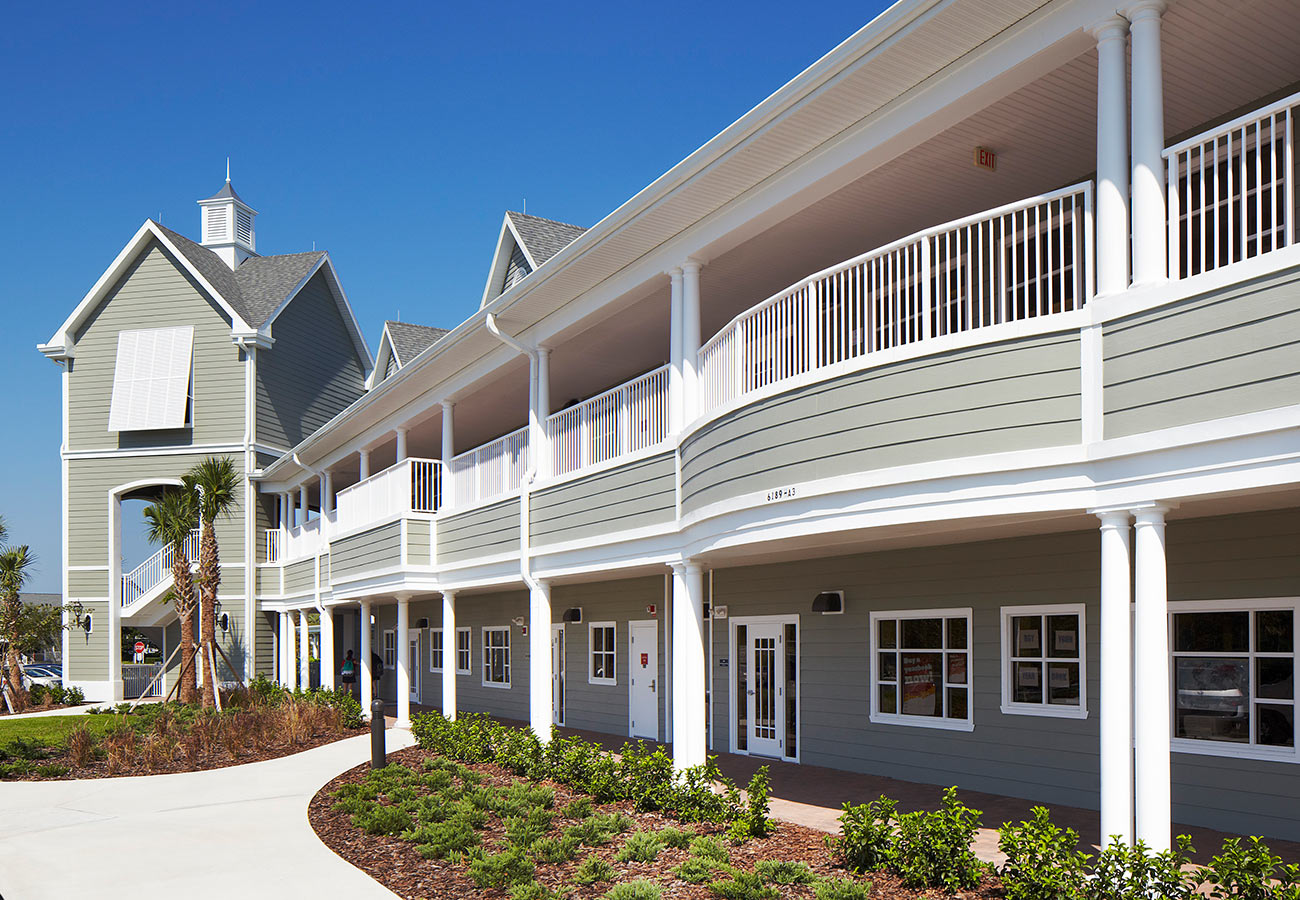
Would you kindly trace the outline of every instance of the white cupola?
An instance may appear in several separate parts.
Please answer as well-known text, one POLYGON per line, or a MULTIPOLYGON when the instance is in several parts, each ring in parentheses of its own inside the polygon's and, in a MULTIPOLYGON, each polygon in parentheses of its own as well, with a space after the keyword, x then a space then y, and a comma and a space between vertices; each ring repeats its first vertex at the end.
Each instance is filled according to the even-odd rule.
POLYGON ((211 250, 223 259, 232 270, 250 256, 256 256, 254 222, 257 212, 244 203, 231 186, 228 162, 226 182, 219 191, 208 198, 197 201, 201 208, 201 245, 211 250))

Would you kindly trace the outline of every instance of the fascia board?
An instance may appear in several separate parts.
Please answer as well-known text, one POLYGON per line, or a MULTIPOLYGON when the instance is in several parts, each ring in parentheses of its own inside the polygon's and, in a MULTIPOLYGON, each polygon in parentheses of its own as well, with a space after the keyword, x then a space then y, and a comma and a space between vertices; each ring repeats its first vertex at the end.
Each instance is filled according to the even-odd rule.
POLYGON ((534 271, 538 268, 527 247, 520 238, 511 221, 508 212, 503 217, 502 224, 479 309, 485 308, 495 298, 492 294, 494 285, 500 284, 508 264, 510 254, 506 249, 508 236, 514 245, 519 246, 534 271))

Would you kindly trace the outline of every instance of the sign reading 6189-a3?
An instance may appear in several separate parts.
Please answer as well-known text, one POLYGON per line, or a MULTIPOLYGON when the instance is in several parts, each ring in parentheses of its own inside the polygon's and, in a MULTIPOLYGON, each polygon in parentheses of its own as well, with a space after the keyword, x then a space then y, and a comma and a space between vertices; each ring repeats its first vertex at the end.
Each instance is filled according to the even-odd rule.
POLYGON ((765 500, 768 502, 790 499, 796 496, 796 487, 786 487, 769 491, 765 494, 765 500))

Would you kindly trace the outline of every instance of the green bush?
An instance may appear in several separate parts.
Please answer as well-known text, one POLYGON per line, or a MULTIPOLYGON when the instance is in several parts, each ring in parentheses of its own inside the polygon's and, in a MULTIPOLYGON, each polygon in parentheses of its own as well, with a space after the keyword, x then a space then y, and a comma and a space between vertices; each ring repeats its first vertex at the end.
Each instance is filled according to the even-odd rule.
POLYGON ((805 862, 792 861, 762 860, 755 863, 755 872, 761 876, 766 882, 785 885, 802 884, 814 884, 817 880, 817 876, 805 862))
POLYGON ((715 866, 705 859, 692 856, 679 865, 673 868, 672 872, 680 879, 691 883, 701 884, 711 880, 714 876, 715 866))
POLYGON ((974 887, 987 867, 972 853, 971 844, 979 825, 979 811, 968 808, 957 799, 955 786, 945 790, 941 808, 936 811, 918 811, 898 816, 896 845, 892 855, 891 866, 908 887, 944 888, 951 893, 974 887))
POLYGON ((586 797, 582 797, 573 801, 563 808, 562 812, 565 817, 579 820, 584 819, 592 815, 593 807, 591 799, 586 797))
POLYGON ((761 838, 770 834, 774 826, 769 814, 769 797, 770 791, 769 766, 763 766, 752 776, 746 791, 747 798, 744 809, 734 823, 729 834, 733 841, 742 841, 749 838, 761 838))
POLYGON ((610 881, 615 877, 615 870, 609 862, 595 855, 591 854, 584 858, 575 873, 574 880, 579 883, 587 885, 610 881))
POLYGON ((83 690, 81 688, 73 686, 64 689, 64 697, 63 702, 70 705, 81 705, 85 703, 85 698, 83 690))
POLYGON ((512 846, 498 853, 485 854, 470 863, 468 874, 478 887, 504 887, 518 883, 531 881, 534 876, 535 867, 533 863, 520 848, 512 846))
POLYGON ((543 837, 533 842, 528 848, 529 852, 538 859, 544 862, 552 864, 566 862, 574 858, 580 846, 580 840, 567 836, 562 837, 543 837))
POLYGON ((749 873, 733 870, 728 877, 715 880, 708 885, 712 893, 727 900, 779 900, 780 894, 776 889, 764 883, 762 877, 756 873, 749 873))
POLYGON ((453 853, 463 853, 479 845, 481 839, 476 829, 462 818, 454 818, 447 821, 423 827, 420 831, 424 841, 416 848, 424 858, 448 858, 453 853))
POLYGON ((883 795, 877 799, 861 805, 842 804, 841 835, 826 838, 835 860, 852 872, 859 873, 886 868, 892 860, 897 814, 897 803, 883 795))
POLYGON ((1091 857, 1079 850, 1079 835, 1072 829, 1061 829, 1050 821, 1049 811, 1042 807, 1034 807, 1029 820, 1016 825, 1004 824, 1000 832, 999 849, 1008 857, 999 871, 1008 900, 1057 900, 1079 896, 1087 879, 1087 865, 1091 857))
POLYGON ((869 900, 873 883, 865 881, 858 881, 848 878, 825 879, 814 887, 814 900, 869 900))
POLYGON ((616 855, 616 859, 623 862, 632 861, 647 863, 653 862, 664 848, 664 843, 654 832, 644 831, 639 831, 630 835, 623 846, 616 855))
POLYGON ((535 881, 516 883, 510 887, 508 894, 511 900, 557 900, 564 895, 559 894, 548 889, 535 881))
POLYGON ((637 879, 632 881, 624 882, 616 885, 603 895, 604 900, 661 900, 662 894, 662 888, 653 882, 646 879, 637 879))
POLYGON ((690 828, 665 827, 660 829, 657 834, 665 847, 676 849, 684 849, 688 847, 696 836, 694 830, 690 828))
POLYGON ((1098 856, 1091 875, 1080 894, 1081 900, 1146 900, 1155 896, 1166 900, 1191 900, 1196 894, 1197 878, 1183 869, 1193 851, 1188 837, 1179 835, 1175 849, 1152 854, 1141 840, 1130 847, 1115 838, 1098 856))
POLYGON ((523 848, 527 848, 546 834, 549 829, 551 813, 545 810, 533 809, 527 816, 513 816, 505 819, 505 841, 523 848))
POLYGON ((409 814, 399 807, 373 804, 368 808, 352 817, 352 824, 370 834, 380 834, 397 835, 411 828, 413 823, 409 814))
POLYGON ((1203 875, 1212 886, 1208 895, 1216 900, 1300 900, 1300 867, 1294 864, 1284 865, 1282 859, 1273 855, 1269 848, 1256 837, 1251 837, 1244 845, 1239 837, 1225 840, 1221 852, 1213 858, 1203 871, 1203 875))

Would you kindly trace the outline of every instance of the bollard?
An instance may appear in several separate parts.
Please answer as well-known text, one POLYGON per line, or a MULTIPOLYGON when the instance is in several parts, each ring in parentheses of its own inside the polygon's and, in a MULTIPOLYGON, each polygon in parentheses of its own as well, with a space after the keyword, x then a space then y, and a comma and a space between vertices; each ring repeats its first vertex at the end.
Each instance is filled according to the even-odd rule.
POLYGON ((381 699, 375 699, 371 705, 371 748, 372 754, 371 769, 383 769, 386 765, 385 728, 385 702, 381 699))

